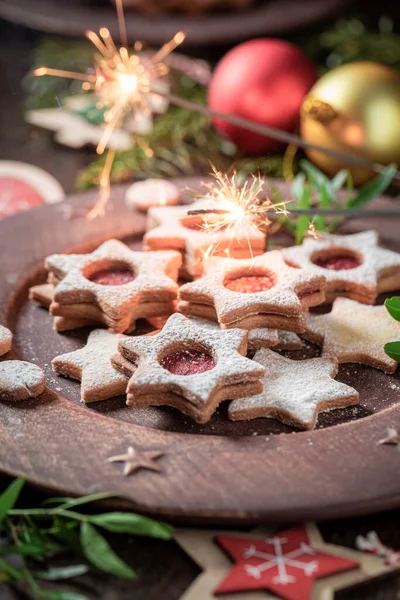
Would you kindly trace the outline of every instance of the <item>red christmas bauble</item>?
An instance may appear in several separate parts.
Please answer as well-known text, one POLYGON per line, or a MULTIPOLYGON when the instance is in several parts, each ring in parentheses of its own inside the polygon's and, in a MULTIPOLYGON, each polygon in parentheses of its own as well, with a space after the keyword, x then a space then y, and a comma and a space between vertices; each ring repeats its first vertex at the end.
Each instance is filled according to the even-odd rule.
MULTIPOLYGON (((295 46, 283 40, 271 39, 257 39, 240 44, 228 52, 217 65, 209 86, 208 103, 211 108, 218 111, 243 117, 254 122, 293 132, 298 121, 300 108, 304 98, 318 77, 317 70, 304 53, 295 46)), ((249 154, 254 154, 273 151, 282 146, 280 142, 257 134, 218 118, 213 121, 215 128, 234 142, 240 149, 249 154)))

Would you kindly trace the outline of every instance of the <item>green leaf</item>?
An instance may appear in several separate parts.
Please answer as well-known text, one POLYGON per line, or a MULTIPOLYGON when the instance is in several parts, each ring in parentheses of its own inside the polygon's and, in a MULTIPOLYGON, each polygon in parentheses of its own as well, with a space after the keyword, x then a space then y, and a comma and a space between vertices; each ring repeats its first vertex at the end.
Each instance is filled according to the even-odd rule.
POLYGON ((85 496, 78 498, 62 498, 63 502, 56 510, 65 509, 69 509, 69 508, 97 501, 112 498, 116 496, 116 493, 108 492, 100 493, 85 496))
POLYGON ((104 537, 89 523, 86 522, 81 525, 80 533, 81 543, 85 556, 93 565, 102 570, 122 578, 134 579, 136 575, 134 571, 115 554, 104 537))
POLYGON ((10 579, 19 580, 21 580, 20 581, 25 579, 23 570, 19 569, 17 569, 11 565, 5 560, 1 558, 0 559, 0 573, 5 573, 10 579))
POLYGON ((13 545, 5 546, 0 547, 0 554, 10 555, 15 554, 23 556, 28 556, 33 558, 37 560, 43 560, 46 554, 44 547, 39 545, 33 544, 18 543, 13 545))
POLYGON ((346 169, 342 169, 331 179, 330 183, 334 190, 337 191, 342 187, 348 178, 350 172, 346 169))
POLYGON ((400 341, 394 341, 396 342, 392 342, 385 344, 384 349, 387 355, 391 358, 400 363, 400 341))
POLYGON ((77 593, 65 591, 48 591, 40 590, 38 597, 44 600, 88 600, 87 596, 77 593))
POLYGON ((4 519, 7 515, 9 510, 11 510, 15 505, 17 501, 24 484, 24 479, 20 478, 16 478, 0 496, 0 525, 4 519))
POLYGON ((330 181, 325 174, 307 160, 303 159, 300 163, 301 168, 306 172, 310 180, 314 185, 318 189, 320 189, 322 185, 330 181))
POLYGON ((54 580, 67 579, 80 576, 86 574, 90 568, 84 564, 80 564, 78 565, 74 565, 63 567, 56 567, 50 568, 45 571, 35 571, 34 574, 36 578, 46 580, 54 580))
POLYGON ((165 523, 159 522, 136 514, 120 512, 113 512, 103 514, 95 515, 90 518, 90 522, 107 530, 113 532, 127 533, 135 535, 148 536, 167 540, 171 539, 171 535, 173 531, 173 527, 165 523))
POLYGON ((296 226, 295 243, 299 245, 302 241, 305 235, 308 230, 310 224, 309 220, 307 216, 301 216, 297 218, 296 226))
POLYGON ((393 297, 385 300, 385 306, 387 309, 389 313, 395 320, 400 321, 400 298, 398 295, 397 297, 393 297))
POLYGON ((359 193, 347 203, 347 208, 358 208, 366 204, 379 194, 383 193, 390 184, 397 170, 397 165, 391 164, 384 170, 385 171, 361 189, 359 193))
POLYGON ((65 520, 60 518, 55 518, 54 523, 56 530, 53 535, 58 539, 67 544, 70 549, 76 556, 80 557, 84 557, 81 545, 79 536, 77 532, 74 527, 78 523, 73 521, 65 522, 65 520))
POLYGON ((299 173, 294 179, 292 183, 291 190, 292 193, 295 198, 300 201, 303 198, 305 185, 305 181, 306 179, 304 173, 299 173))

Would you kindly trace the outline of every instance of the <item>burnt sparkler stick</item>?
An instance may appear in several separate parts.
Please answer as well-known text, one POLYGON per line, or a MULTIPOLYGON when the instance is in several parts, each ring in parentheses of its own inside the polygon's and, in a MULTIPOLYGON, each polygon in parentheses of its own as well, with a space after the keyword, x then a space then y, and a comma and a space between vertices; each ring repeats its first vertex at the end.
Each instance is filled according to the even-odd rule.
MULTIPOLYGON (((268 217, 278 218, 281 216, 305 216, 316 217, 320 216, 353 218, 357 217, 368 218, 382 218, 387 217, 400 219, 400 210, 396 209, 373 209, 371 210, 357 209, 299 209, 289 207, 286 211, 278 211, 271 209, 261 213, 268 217)), ((187 215, 202 215, 223 214, 227 211, 222 210, 202 209, 200 210, 189 210, 187 215)))
MULTIPOLYGON (((158 94, 165 97, 172 103, 176 105, 202 114, 209 117, 219 118, 248 130, 289 144, 293 144, 299 147, 311 149, 319 151, 331 156, 347 162, 368 168, 379 174, 385 172, 386 166, 378 163, 372 162, 358 156, 347 154, 305 141, 300 136, 272 127, 256 123, 242 117, 217 111, 207 106, 197 103, 191 101, 174 94, 162 92, 158 94)), ((392 179, 400 182, 400 172, 398 169, 392 179)))

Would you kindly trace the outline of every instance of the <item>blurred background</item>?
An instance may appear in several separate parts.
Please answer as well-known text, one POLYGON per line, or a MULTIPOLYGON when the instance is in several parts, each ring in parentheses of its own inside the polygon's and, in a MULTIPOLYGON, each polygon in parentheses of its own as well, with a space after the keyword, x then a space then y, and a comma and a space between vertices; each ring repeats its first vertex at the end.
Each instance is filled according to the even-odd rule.
MULTIPOLYGON (((363 60, 370 60, 400 71, 400 39, 398 35, 400 4, 394 0, 371 3, 342 0, 178 0, 126 0, 126 22, 130 44, 139 38, 149 47, 158 47, 180 30, 185 30, 186 40, 175 54, 175 62, 183 55, 193 60, 183 60, 174 81, 175 90, 193 100, 205 103, 212 70, 220 59, 241 42, 259 37, 274 38, 293 43, 312 63, 319 77, 343 64, 363 60)), ((78 139, 69 139, 69 145, 57 142, 57 129, 70 128, 70 124, 52 125, 52 132, 36 113, 33 119, 26 118, 26 111, 50 108, 65 108, 65 99, 79 92, 80 83, 47 77, 33 78, 29 74, 34 67, 44 65, 85 72, 92 64, 93 47, 84 38, 85 30, 107 26, 118 40, 118 31, 115 6, 108 0, 0 0, 0 69, 1 79, 0 106, 1 124, 0 159, 22 161, 41 167, 58 179, 66 193, 96 185, 104 159, 96 156, 94 145, 78 139)), ((112 179, 116 182, 147 176, 171 176, 207 172, 209 160, 222 169, 234 162, 248 174, 259 168, 263 174, 281 176, 283 158, 287 149, 273 145, 253 151, 252 141, 234 146, 226 140, 226 131, 213 128, 203 116, 180 109, 173 108, 159 117, 153 130, 146 138, 155 153, 151 158, 136 144, 131 148, 122 148, 113 167, 112 179)), ((299 131, 298 121, 288 126, 277 105, 270 124, 299 131)), ((263 64, 274 63, 275 55, 267 50, 263 64)), ((388 158, 394 160, 400 148, 390 148, 388 158)), ((85 114, 84 119, 92 125, 96 120, 96 115, 85 114)), ((295 171, 298 153, 288 166, 295 171)), ((254 121, 265 117, 254 114, 254 121)))

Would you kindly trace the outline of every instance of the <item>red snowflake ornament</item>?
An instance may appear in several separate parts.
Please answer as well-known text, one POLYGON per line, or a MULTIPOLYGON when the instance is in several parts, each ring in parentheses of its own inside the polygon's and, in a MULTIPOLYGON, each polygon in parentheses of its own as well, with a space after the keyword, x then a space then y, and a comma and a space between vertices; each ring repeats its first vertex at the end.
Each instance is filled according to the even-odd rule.
POLYGON ((219 536, 215 539, 236 563, 225 579, 221 582, 215 591, 216 594, 242 592, 250 590, 267 590, 286 600, 309 600, 312 589, 314 579, 357 568, 359 564, 352 560, 321 552, 311 547, 309 538, 305 527, 297 527, 283 532, 273 537, 264 539, 258 539, 224 536, 219 536))

